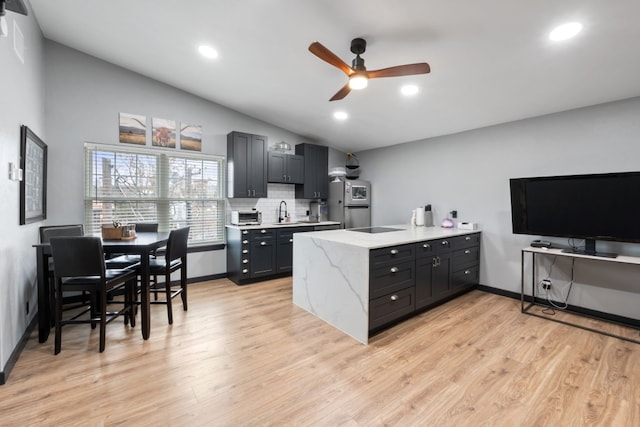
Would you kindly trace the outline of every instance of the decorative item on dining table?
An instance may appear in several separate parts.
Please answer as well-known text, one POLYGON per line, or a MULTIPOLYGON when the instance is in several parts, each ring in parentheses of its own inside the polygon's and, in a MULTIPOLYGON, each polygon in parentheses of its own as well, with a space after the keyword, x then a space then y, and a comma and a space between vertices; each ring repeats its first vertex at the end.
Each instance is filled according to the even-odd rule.
POLYGON ((113 221, 113 223, 109 225, 102 225, 102 238, 105 240, 132 240, 136 238, 135 224, 131 224, 123 225, 118 221, 113 221))

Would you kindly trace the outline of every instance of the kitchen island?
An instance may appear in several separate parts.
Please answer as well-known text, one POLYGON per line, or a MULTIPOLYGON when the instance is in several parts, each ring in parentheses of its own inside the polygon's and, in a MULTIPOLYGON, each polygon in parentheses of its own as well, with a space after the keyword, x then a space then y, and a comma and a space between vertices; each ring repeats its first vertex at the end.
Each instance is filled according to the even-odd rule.
POLYGON ((450 299, 473 288, 479 281, 480 232, 476 230, 445 229, 438 227, 418 227, 407 225, 394 225, 386 227, 374 227, 368 232, 349 230, 335 230, 295 234, 293 245, 293 303, 306 310, 361 342, 367 344, 370 336, 381 329, 450 299))

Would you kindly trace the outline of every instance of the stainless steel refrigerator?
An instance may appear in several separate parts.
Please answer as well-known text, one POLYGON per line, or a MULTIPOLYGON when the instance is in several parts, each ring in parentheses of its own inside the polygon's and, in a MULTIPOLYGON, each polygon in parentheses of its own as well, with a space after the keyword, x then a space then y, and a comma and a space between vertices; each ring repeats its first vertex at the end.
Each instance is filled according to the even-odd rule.
POLYGON ((329 221, 340 221, 343 228, 350 228, 371 227, 370 201, 371 193, 371 187, 370 182, 361 180, 346 180, 344 181, 334 181, 329 183, 329 195, 328 199, 329 221))

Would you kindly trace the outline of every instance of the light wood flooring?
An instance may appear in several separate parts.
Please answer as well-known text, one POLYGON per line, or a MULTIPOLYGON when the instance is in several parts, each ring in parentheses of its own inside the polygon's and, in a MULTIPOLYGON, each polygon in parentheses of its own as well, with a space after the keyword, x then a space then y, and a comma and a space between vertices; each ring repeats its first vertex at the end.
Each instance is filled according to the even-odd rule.
POLYGON ((291 303, 291 279, 285 278, 239 287, 224 279, 189 286, 189 312, 183 312, 178 301, 174 300, 174 325, 167 325, 165 306, 152 306, 151 338, 143 342, 138 326, 131 330, 119 319, 108 325, 106 349, 101 355, 97 350, 97 332, 82 324, 63 328, 62 353, 53 356, 53 336, 40 345, 34 331, 4 386, 0 386, 0 426, 79 426, 149 425, 204 426, 558 426, 640 426, 640 346, 520 313, 519 301, 476 290, 376 335, 366 347, 291 303))

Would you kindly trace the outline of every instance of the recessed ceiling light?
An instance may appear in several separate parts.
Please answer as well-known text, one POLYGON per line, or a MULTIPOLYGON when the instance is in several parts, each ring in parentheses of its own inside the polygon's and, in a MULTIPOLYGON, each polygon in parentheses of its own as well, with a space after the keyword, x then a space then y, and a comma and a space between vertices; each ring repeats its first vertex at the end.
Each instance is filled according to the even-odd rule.
POLYGON ((410 96, 415 95, 419 92, 419 90, 418 86, 414 85, 406 85, 401 87, 401 93, 406 96, 410 96))
POLYGON ((218 57, 218 53, 213 47, 206 45, 201 45, 197 48, 200 53, 200 54, 207 58, 214 59, 218 57))
POLYGON ((334 118, 338 120, 345 120, 348 118, 348 114, 346 112, 342 111, 338 111, 334 113, 334 118))
POLYGON ((560 41, 569 39, 573 37, 579 33, 582 29, 583 25, 578 22, 570 22, 557 27, 549 34, 549 38, 553 41, 560 41))

